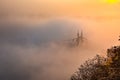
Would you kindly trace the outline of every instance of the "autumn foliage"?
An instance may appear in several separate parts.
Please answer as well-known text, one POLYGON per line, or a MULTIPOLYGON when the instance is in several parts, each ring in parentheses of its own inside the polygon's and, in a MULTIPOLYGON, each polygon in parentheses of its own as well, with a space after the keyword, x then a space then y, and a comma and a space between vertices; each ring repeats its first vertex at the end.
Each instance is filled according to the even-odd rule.
POLYGON ((71 77, 71 80, 120 80, 120 46, 115 46, 107 50, 107 57, 102 57, 99 55, 97 55, 92 59, 87 60, 87 61, 78 68, 78 72, 77 70, 71 77))

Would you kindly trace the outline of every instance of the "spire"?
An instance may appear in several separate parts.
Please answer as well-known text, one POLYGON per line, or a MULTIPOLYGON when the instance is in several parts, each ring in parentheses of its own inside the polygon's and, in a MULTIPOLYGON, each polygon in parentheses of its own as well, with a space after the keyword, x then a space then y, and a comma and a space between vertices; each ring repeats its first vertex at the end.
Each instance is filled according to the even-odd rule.
POLYGON ((79 34, 79 29, 77 32, 77 37, 81 36, 79 34))
POLYGON ((81 37, 83 37, 83 31, 81 29, 81 37))

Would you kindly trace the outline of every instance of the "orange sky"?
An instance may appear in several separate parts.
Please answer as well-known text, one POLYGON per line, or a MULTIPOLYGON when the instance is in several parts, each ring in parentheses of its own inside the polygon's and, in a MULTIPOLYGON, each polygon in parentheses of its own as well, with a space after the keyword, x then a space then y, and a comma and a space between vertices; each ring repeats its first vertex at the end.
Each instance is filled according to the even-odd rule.
POLYGON ((94 28, 94 30, 98 29, 99 34, 104 35, 104 33, 112 35, 113 33, 118 36, 119 31, 120 27, 120 4, 119 2, 113 3, 108 3, 107 1, 103 0, 0 0, 0 10, 1 10, 0 14, 5 14, 20 15, 24 15, 24 14, 29 16, 36 15, 40 17, 69 17, 81 19, 83 20, 83 23, 89 25, 89 26, 94 28), (88 22, 86 21, 89 20, 88 22))
POLYGON ((1 8, 2 12, 11 13, 15 13, 19 14, 23 13, 26 14, 24 13, 38 14, 36 15, 42 14, 52 16, 50 15, 59 16, 69 16, 67 15, 72 16, 101 16, 119 16, 120 12, 120 5, 119 3, 111 4, 110 4, 106 2, 103 1, 105 0, 0 0, 0 10, 1 8))

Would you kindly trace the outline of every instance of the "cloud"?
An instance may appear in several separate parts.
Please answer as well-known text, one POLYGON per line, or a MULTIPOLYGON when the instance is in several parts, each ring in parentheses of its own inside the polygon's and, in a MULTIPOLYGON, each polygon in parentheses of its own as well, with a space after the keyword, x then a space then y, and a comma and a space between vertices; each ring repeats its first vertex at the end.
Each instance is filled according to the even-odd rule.
POLYGON ((62 21, 64 22, 58 22, 56 21, 52 22, 53 21, 49 22, 46 24, 40 25, 36 25, 39 26, 34 28, 34 24, 33 26, 28 26, 27 24, 25 28, 25 25, 14 24, 8 25, 10 24, 6 25, 6 24, 1 25, 0 32, 1 43, 2 42, 10 43, 15 44, 13 43, 18 44, 26 44, 30 43, 31 45, 31 43, 35 44, 39 44, 44 43, 50 41, 62 40, 70 38, 71 33, 69 32, 72 31, 73 33, 74 24, 70 25, 69 24, 69 23, 62 21), (69 29, 68 27, 69 25, 69 29))
POLYGON ((108 46, 109 42, 111 44, 112 39, 111 35, 105 34, 107 32, 103 31, 103 28, 99 27, 101 25, 90 21, 84 20, 79 24, 78 25, 79 21, 78 22, 73 20, 59 19, 53 19, 49 20, 44 21, 46 22, 36 23, 31 23, 30 21, 22 23, 13 21, 14 22, 9 22, 5 21, 4 23, 0 23, 0 66, 0 79, 3 80, 68 80, 70 77, 76 70, 79 66, 81 64, 86 60, 94 56, 98 53, 100 53, 104 52, 100 50, 105 49, 106 45, 108 46), (83 29, 84 35, 87 39, 86 45, 81 47, 70 47, 66 44, 67 40, 71 39, 75 37, 76 37, 76 33, 79 28, 79 30, 83 29), (111 39, 110 41, 107 40, 111 39), (98 27, 93 27, 96 26, 98 27), (101 38, 104 37, 106 38, 101 38))
POLYGON ((1 46, 0 47, 0 79, 3 80, 68 80, 71 75, 75 70, 82 62, 88 58, 89 58, 96 54, 96 50, 92 50, 88 48, 72 48, 59 43, 63 42, 76 36, 76 32, 78 28, 80 29, 83 27, 74 22, 69 20, 55 19, 56 20, 47 21, 43 23, 37 24, 33 24, 31 25, 27 23, 21 24, 23 23, 1 23, 0 26, 0 42, 1 46))

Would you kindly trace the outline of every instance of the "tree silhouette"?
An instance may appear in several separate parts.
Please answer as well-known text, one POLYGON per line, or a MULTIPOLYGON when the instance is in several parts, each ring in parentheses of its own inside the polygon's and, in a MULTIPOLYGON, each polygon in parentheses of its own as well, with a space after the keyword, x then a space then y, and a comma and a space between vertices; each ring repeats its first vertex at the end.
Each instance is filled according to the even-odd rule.
POLYGON ((71 80, 120 80, 120 46, 115 46, 107 50, 107 58, 102 57, 98 55, 97 55, 92 59, 88 59, 90 60, 85 61, 85 63, 81 65, 78 69, 78 71, 77 71, 71 76, 71 80))

